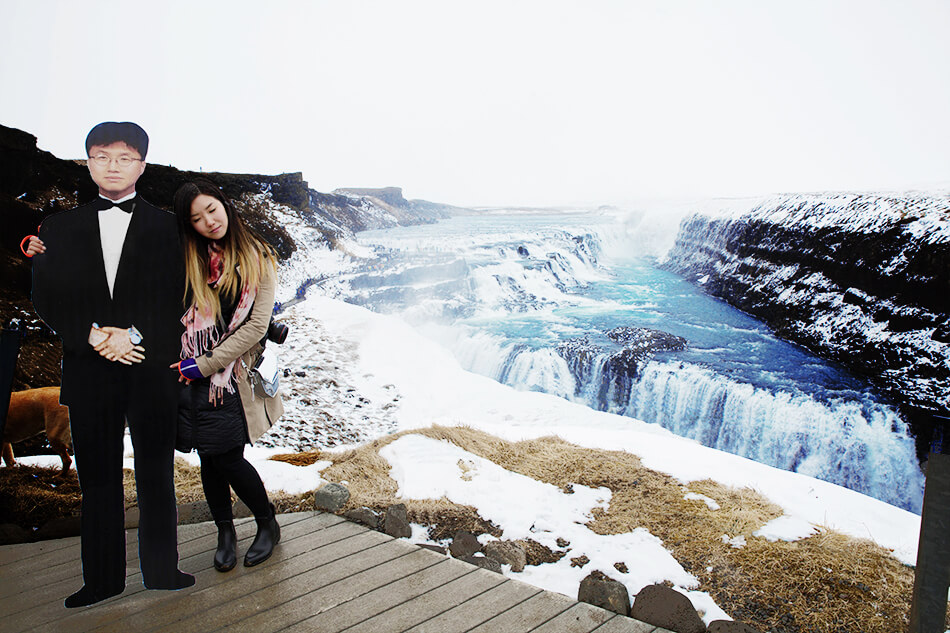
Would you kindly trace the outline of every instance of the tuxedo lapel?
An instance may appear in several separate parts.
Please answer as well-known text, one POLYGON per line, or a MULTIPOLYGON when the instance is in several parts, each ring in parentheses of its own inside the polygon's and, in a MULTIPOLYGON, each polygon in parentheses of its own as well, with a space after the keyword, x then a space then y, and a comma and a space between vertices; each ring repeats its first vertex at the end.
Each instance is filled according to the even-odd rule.
POLYGON ((95 280, 92 284, 95 303, 103 307, 109 306, 111 302, 104 262, 99 226, 98 213, 92 204, 81 209, 82 217, 76 228, 76 246, 80 251, 75 261, 76 265, 85 269, 85 275, 88 275, 88 279, 95 280))
POLYGON ((126 234, 121 253, 114 283, 112 296, 117 305, 129 296, 134 296, 134 286, 137 276, 140 272, 140 257, 142 249, 146 248, 148 218, 147 213, 140 201, 137 200, 126 234))

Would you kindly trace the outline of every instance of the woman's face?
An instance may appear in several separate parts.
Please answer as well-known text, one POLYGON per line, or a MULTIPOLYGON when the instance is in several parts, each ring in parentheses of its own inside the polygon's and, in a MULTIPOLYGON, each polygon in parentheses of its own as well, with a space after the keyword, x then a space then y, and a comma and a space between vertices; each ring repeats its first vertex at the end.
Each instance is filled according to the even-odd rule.
POLYGON ((223 204, 215 197, 200 193, 192 202, 190 220, 192 226, 198 234, 210 240, 219 240, 227 233, 228 225, 228 218, 223 204))

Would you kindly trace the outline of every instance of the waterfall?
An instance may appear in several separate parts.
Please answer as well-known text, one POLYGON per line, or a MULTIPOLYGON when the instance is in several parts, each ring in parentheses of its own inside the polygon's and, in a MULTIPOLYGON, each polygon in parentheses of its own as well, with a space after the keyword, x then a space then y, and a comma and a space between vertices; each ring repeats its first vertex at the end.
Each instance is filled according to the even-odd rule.
POLYGON ((704 368, 684 363, 650 363, 645 367, 640 380, 635 383, 627 401, 616 405, 616 412, 661 425, 679 435, 692 438, 707 446, 736 454, 767 464, 841 485, 918 513, 925 481, 916 461, 914 441, 906 425, 892 408, 879 404, 857 402, 853 400, 821 402, 805 395, 775 392, 732 381, 704 368))
POLYGON ((918 513, 925 480, 915 458, 914 440, 907 427, 894 410, 886 405, 849 399, 822 402, 809 395, 775 391, 734 381, 705 368, 682 362, 647 362, 635 377, 611 369, 606 354, 576 355, 567 361, 551 349, 508 343, 501 337, 480 333, 457 336, 449 345, 464 368, 520 389, 547 392, 602 410, 658 424, 681 436, 694 439, 704 445, 846 487, 918 513))

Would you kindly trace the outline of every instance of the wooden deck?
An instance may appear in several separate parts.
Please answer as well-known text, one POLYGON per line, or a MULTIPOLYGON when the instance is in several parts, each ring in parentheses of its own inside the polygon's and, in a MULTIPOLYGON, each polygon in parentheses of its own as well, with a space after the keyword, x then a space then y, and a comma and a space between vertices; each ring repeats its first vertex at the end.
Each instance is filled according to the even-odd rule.
MULTIPOLYGON (((664 633, 662 629, 575 601, 388 536, 330 514, 309 512, 281 515, 282 539, 272 559, 254 568, 237 567, 229 573, 217 573, 210 564, 217 537, 213 522, 179 526, 180 568, 196 576, 196 586, 180 591, 147 591, 142 587, 137 557, 136 530, 127 530, 127 588, 122 594, 89 608, 66 610, 62 600, 82 585, 78 537, 0 547, 0 628, 4 631, 115 631, 173 631, 177 633, 229 630, 262 633, 274 631, 451 633, 467 631, 508 633, 535 632, 664 633)), ((241 557, 256 530, 252 519, 236 521, 241 557)))

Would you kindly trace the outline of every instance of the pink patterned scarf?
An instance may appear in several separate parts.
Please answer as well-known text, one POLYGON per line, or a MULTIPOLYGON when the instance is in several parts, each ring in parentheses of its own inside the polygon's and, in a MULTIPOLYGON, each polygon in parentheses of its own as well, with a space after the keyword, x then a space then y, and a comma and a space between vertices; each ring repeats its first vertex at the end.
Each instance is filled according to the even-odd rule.
MULTIPOLYGON (((242 287, 239 300, 226 332, 221 333, 209 306, 200 311, 196 304, 192 304, 180 319, 186 330, 181 339, 182 343, 181 359, 195 358, 214 348, 227 335, 235 331, 246 319, 250 312, 256 297, 257 288, 249 288, 246 284, 242 287)), ((237 359, 227 365, 223 371, 214 373, 210 377, 209 401, 214 404, 222 399, 225 390, 234 394, 241 367, 235 367, 237 359)), ((212 242, 209 246, 209 269, 208 284, 215 288, 223 272, 224 266, 223 249, 212 242)))

